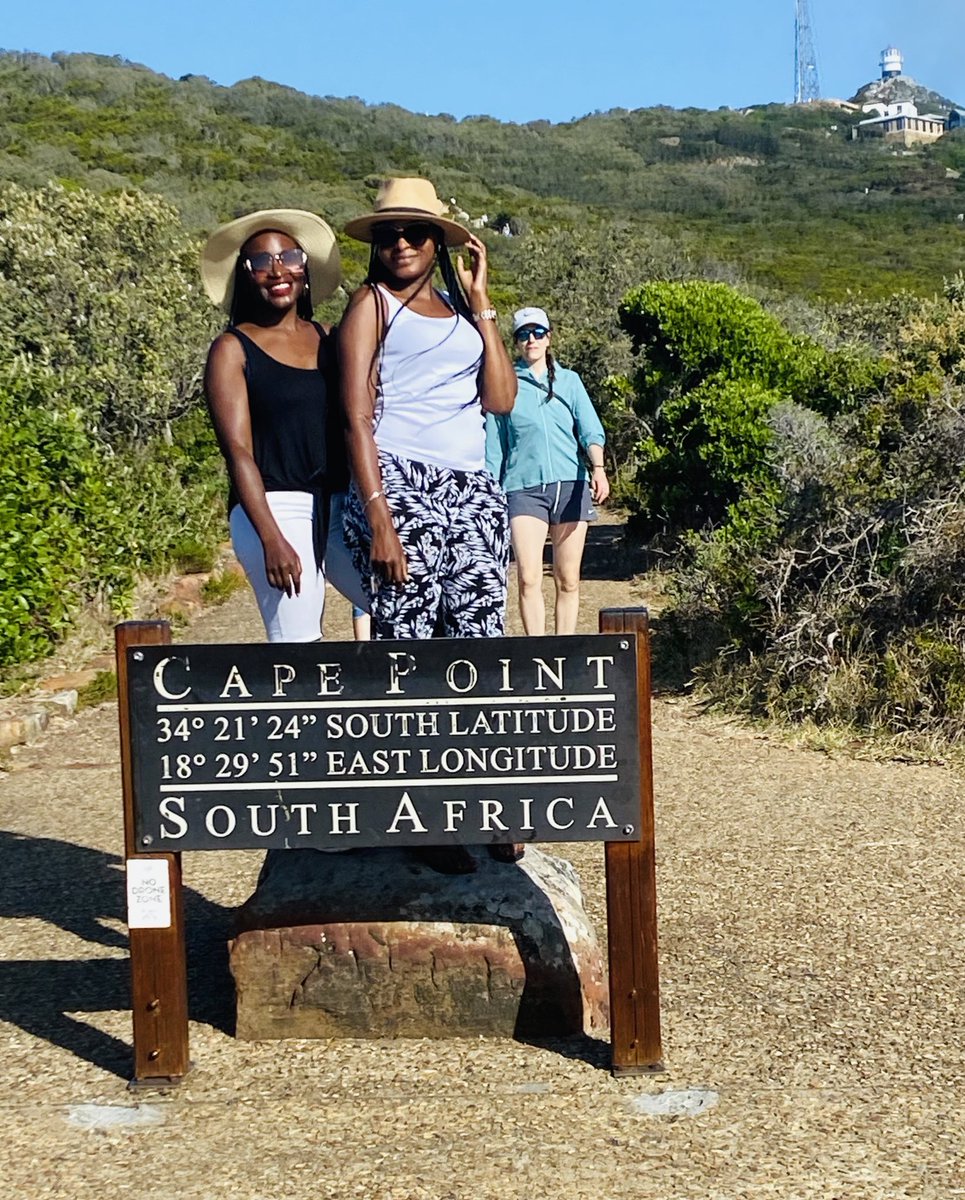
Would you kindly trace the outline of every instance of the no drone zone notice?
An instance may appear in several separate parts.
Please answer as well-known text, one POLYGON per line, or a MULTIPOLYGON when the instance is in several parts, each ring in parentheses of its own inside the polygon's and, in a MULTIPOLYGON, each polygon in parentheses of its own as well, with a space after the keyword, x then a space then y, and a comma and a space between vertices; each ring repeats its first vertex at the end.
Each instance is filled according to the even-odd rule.
POLYGON ((127 650, 136 846, 142 853, 231 848, 346 848, 510 841, 636 841, 640 836, 640 759, 635 636, 601 634, 569 637, 263 645, 141 645, 127 650))

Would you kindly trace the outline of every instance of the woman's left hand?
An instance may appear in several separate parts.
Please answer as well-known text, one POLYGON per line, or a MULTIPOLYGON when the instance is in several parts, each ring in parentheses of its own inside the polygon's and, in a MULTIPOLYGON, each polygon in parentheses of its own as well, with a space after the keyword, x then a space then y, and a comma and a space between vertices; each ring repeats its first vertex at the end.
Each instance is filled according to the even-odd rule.
POLYGON ((610 494, 610 485, 604 468, 601 466, 592 468, 591 481, 591 494, 592 498, 595 503, 605 503, 610 494))
POLYGON ((455 265, 460 283, 475 312, 489 307, 487 249, 484 242, 474 234, 470 235, 465 247, 469 254, 469 268, 466 267, 461 252, 456 256, 455 265))

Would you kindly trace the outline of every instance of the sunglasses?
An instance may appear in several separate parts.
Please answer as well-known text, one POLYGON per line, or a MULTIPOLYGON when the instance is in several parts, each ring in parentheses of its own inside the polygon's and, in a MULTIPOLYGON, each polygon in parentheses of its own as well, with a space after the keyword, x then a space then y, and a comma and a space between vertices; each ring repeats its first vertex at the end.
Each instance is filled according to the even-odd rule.
POLYGON ((549 334, 550 330, 542 326, 532 326, 519 329, 514 335, 517 342, 527 342, 532 338, 536 340, 541 340, 549 334))
POLYGON ((434 238, 438 232, 435 226, 427 223, 415 223, 406 225, 384 224, 372 226, 372 241, 380 249, 386 249, 393 248, 401 238, 412 248, 419 249, 428 241, 434 238))
POLYGON ((261 252, 251 255, 244 259, 244 265, 251 275, 264 275, 270 272, 274 263, 294 274, 304 274, 307 262, 307 254, 300 247, 292 247, 275 254, 268 252, 261 252))

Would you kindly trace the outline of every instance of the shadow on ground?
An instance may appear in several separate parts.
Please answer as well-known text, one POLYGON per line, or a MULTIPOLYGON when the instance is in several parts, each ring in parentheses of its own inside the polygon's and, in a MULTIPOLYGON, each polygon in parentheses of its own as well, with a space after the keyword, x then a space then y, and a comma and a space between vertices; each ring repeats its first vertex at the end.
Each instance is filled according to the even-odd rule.
MULTIPOLYGON (((107 956, 64 958, 42 957, 0 961, 0 1019, 124 1080, 132 1078, 133 1044, 102 1031, 85 1019, 85 1015, 130 1010, 130 970, 127 935, 113 926, 127 922, 123 860, 118 856, 68 842, 0 830, 0 919, 33 919, 61 929, 90 944, 116 953, 107 956)), ((190 887, 184 887, 189 1019, 234 1035, 235 990, 228 967, 227 942, 236 930, 237 910, 214 903, 190 887)), ((538 1021, 528 1020, 528 1005, 524 1005, 517 1038, 604 1069, 609 1065, 609 1044, 590 1037, 539 1037, 538 1021)), ((43 955, 46 949, 39 934, 36 950, 43 955)), ((574 986, 571 1003, 578 1003, 578 987, 574 986)))
MULTIPOLYGON (((33 919, 55 926, 95 946, 126 952, 121 956, 60 959, 43 958, 0 961, 0 1017, 102 1069, 126 1079, 132 1075, 133 1047, 87 1023, 80 1014, 130 1009, 130 975, 126 935, 111 924, 127 922, 123 862, 118 856, 55 839, 30 837, 0 829, 0 918, 33 919)), ((234 992, 227 965, 227 942, 233 910, 212 902, 192 889, 184 888, 190 1018, 232 1033, 234 1017, 234 992)))

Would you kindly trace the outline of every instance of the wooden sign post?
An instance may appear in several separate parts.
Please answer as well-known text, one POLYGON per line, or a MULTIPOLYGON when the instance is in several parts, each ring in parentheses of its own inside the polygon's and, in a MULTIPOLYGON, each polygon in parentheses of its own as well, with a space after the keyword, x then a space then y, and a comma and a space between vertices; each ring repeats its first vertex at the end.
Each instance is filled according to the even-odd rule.
POLYGON ((637 686, 640 757, 640 809, 639 840, 625 843, 605 843, 612 1072, 615 1076, 663 1071, 660 1021, 657 940, 651 713, 651 669, 648 615, 644 608, 600 610, 599 621, 600 633, 625 633, 637 639, 637 686))
POLYGON ((606 850, 613 1069, 615 1074, 661 1070, 657 973, 647 624, 642 609, 601 613, 601 634, 556 638, 449 639, 386 642, 172 646, 165 623, 129 623, 117 629, 118 670, 135 1050, 135 1083, 176 1082, 188 1069, 186 975, 180 863, 181 850, 399 847, 506 842, 605 841, 606 850))
POLYGON ((135 1071, 132 1086, 161 1086, 179 1082, 189 1068, 186 952, 180 853, 145 853, 136 840, 127 650, 136 647, 171 643, 171 632, 168 622, 123 622, 115 631, 128 908, 135 1071))

